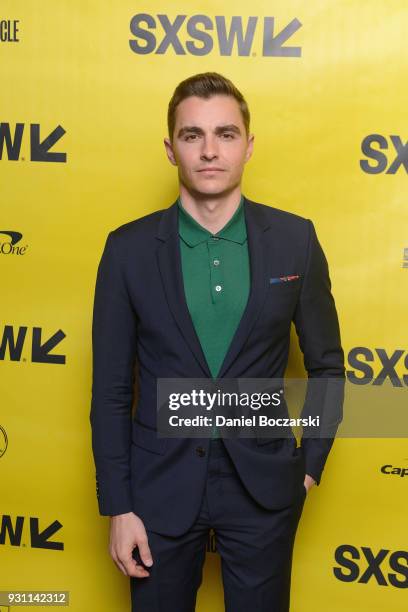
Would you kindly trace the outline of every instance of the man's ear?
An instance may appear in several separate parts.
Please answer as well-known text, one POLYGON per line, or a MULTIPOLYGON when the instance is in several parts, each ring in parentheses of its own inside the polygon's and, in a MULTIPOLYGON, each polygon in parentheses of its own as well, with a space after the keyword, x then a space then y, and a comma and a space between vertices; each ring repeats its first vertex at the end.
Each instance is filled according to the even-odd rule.
POLYGON ((248 138, 247 150, 245 156, 245 162, 247 162, 250 158, 253 152, 254 140, 255 137, 254 134, 250 134, 248 138))
POLYGON ((166 153, 169 160, 173 165, 177 166, 177 162, 175 156, 173 147, 171 142, 169 138, 165 137, 163 142, 165 147, 166 153))

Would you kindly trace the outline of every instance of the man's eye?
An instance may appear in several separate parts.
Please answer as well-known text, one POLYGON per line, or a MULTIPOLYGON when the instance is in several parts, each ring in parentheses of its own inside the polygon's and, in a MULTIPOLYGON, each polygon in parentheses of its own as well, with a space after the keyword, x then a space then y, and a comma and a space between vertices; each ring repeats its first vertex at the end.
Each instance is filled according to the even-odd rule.
POLYGON ((191 140, 191 139, 195 140, 197 137, 197 135, 195 134, 190 134, 186 136, 185 139, 187 141, 191 140))
POLYGON ((231 133, 229 133, 225 132, 224 134, 223 132, 223 138, 226 139, 233 139, 234 137, 235 136, 231 133))

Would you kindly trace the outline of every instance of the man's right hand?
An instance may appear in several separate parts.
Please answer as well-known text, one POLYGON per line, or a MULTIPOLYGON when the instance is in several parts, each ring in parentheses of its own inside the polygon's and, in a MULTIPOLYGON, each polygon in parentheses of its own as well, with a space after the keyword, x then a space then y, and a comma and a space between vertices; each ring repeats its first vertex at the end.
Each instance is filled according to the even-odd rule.
POLYGON ((132 512, 111 516, 111 522, 109 551, 112 558, 119 569, 126 575, 141 578, 149 576, 149 572, 139 563, 134 560, 132 556, 133 549, 137 546, 142 562, 149 567, 153 564, 152 556, 148 544, 148 540, 145 528, 143 522, 137 515, 132 512))

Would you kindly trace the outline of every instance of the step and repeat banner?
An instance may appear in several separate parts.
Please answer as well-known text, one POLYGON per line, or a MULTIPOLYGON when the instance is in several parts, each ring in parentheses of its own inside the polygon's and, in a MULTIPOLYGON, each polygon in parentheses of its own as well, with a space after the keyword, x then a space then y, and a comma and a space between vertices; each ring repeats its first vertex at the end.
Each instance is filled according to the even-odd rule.
MULTIPOLYGON (((408 240, 407 7, 406 0, 343 0, 231 2, 98 1, 6 0, 0 6, 0 260, 1 282, 0 379, 0 591, 68 591, 71 611, 99 610, 122 611, 130 608, 129 580, 116 568, 108 553, 109 518, 98 515, 90 431, 92 306, 97 267, 108 232, 121 224, 170 205, 177 197, 177 173, 164 154, 167 104, 178 82, 197 72, 217 71, 231 79, 248 99, 256 148, 244 175, 243 192, 247 197, 312 219, 328 260, 345 353, 348 385, 390 386, 390 393, 405 393, 408 385, 408 240)), ((291 612, 401 612, 408 607, 408 441, 402 427, 400 437, 338 438, 329 456, 320 486, 309 491, 297 534, 293 562, 291 612)), ((211 536, 208 545, 203 584, 198 594, 198 612, 224 610, 219 558, 211 536)), ((304 377, 302 357, 294 331, 287 376, 304 377)), ((0 610, 17 610, 17 602, 2 600, 0 610)), ((384 404, 385 417, 392 418, 393 401, 384 404)))

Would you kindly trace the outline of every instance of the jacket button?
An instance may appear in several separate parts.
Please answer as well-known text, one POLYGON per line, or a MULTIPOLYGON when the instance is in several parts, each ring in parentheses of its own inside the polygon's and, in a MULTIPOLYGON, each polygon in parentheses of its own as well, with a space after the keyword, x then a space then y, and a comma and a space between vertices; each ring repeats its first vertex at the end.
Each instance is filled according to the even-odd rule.
POLYGON ((197 455, 201 457, 205 456, 206 451, 205 450, 202 446, 199 446, 195 448, 197 455))

